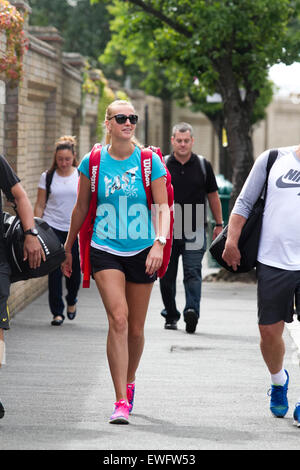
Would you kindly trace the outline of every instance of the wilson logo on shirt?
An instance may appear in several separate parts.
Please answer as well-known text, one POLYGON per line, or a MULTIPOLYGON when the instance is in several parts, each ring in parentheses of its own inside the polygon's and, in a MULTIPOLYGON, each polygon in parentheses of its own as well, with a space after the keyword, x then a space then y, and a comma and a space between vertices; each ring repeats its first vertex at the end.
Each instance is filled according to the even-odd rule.
POLYGON ((291 169, 285 174, 278 178, 276 182, 276 186, 280 188, 300 188, 300 171, 298 170, 291 169))

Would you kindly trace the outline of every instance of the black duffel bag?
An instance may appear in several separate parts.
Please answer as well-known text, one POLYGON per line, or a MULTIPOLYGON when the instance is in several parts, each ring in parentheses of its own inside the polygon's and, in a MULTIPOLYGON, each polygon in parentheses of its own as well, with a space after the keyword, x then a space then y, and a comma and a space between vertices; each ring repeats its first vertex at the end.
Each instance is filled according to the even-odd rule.
POLYGON ((256 263, 261 229, 262 225, 262 219, 264 207, 264 201, 261 197, 256 203, 251 212, 242 230, 238 245, 241 254, 240 263, 235 272, 232 267, 227 265, 222 256, 227 238, 228 225, 226 226, 220 234, 213 241, 209 249, 211 254, 222 267, 231 272, 236 273, 243 273, 248 272, 255 267, 256 263))
POLYGON ((212 242, 209 250, 214 259, 223 267, 227 270, 234 273, 243 273, 248 272, 256 266, 257 260, 257 256, 261 232, 263 215, 267 192, 268 180, 269 173, 272 166, 276 159, 278 154, 278 150, 271 150, 269 154, 266 171, 266 177, 265 184, 260 196, 254 205, 248 218, 242 229, 238 244, 238 247, 241 255, 240 264, 234 272, 232 267, 227 265, 222 256, 227 238, 228 226, 226 226, 223 230, 212 242))
POLYGON ((28 260, 24 261, 24 241, 25 237, 22 225, 18 215, 11 215, 7 212, 3 212, 3 228, 4 240, 6 248, 6 255, 10 266, 11 272, 10 279, 12 283, 23 280, 45 276, 60 266, 65 258, 65 252, 62 244, 50 226, 42 218, 34 217, 35 227, 38 232, 37 237, 44 251, 46 259, 45 261, 41 260, 40 266, 34 269, 30 268, 28 260))

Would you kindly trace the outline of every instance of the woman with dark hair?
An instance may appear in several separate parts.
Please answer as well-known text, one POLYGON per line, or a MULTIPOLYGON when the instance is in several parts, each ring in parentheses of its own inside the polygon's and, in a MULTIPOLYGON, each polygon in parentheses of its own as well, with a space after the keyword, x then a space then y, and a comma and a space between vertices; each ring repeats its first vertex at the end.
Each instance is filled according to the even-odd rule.
MULTIPOLYGON (((131 103, 117 100, 109 105, 106 112, 106 145, 102 147, 97 196, 97 213, 92 237, 90 257, 93 275, 105 308, 108 320, 107 355, 116 397, 115 407, 109 422, 115 424, 127 424, 133 405, 136 372, 142 355, 144 344, 144 327, 150 296, 157 272, 163 262, 163 252, 169 230, 170 216, 165 179, 166 171, 158 155, 152 153, 152 168, 150 179, 153 201, 159 208, 159 219, 155 234, 151 220, 151 212, 148 208, 146 195, 142 180, 141 149, 135 139, 134 134, 138 118, 131 103)), ((83 158, 80 164, 80 179, 78 197, 72 216, 70 229, 65 245, 66 259, 63 265, 64 274, 68 276, 72 273, 72 261, 71 248, 84 221, 88 211, 91 197, 91 186, 89 172, 90 153, 83 158)))
MULTIPOLYGON (((76 201, 79 175, 77 169, 76 148, 76 139, 72 136, 63 136, 56 142, 52 165, 50 169, 41 175, 38 190, 37 198, 34 211, 35 216, 43 218, 49 224, 63 244, 65 243, 70 224, 71 214, 76 201)), ((65 318, 63 313, 64 309, 62 279, 62 273, 60 267, 48 275, 49 303, 50 310, 53 316, 52 326, 61 326, 65 318)), ((66 297, 67 307, 67 315, 70 320, 74 319, 76 315, 77 294, 80 286, 81 278, 78 242, 76 239, 72 251, 73 256, 72 277, 66 277, 66 285, 67 293, 66 297)))

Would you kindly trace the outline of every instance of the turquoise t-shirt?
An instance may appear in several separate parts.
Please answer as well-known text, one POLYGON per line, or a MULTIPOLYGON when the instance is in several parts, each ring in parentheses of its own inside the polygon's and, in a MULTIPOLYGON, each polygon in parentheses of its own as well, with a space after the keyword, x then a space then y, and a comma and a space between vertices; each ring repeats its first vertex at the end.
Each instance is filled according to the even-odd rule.
MULTIPOLYGON (((153 245, 155 235, 151 219, 151 212, 148 208, 146 195, 143 184, 141 166, 141 151, 137 146, 131 155, 124 160, 117 160, 111 157, 108 151, 108 146, 104 146, 102 149, 98 184, 97 209, 92 239, 92 245, 101 249, 102 248, 113 253, 122 254, 134 253, 153 245)), ((158 155, 153 152, 152 163, 151 181, 166 175, 166 171, 158 155)), ((89 160, 90 152, 82 160, 79 166, 80 171, 89 178, 89 160)))

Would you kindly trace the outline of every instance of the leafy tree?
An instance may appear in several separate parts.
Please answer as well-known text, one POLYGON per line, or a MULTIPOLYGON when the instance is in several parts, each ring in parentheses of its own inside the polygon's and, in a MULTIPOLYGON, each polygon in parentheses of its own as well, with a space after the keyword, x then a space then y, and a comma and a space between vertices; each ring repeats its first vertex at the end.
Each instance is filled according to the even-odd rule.
MULTIPOLYGON (((105 5, 100 3, 91 5, 90 0, 29 0, 32 11, 30 18, 30 24, 37 26, 54 26, 58 29, 64 40, 63 49, 69 52, 78 52, 87 57, 92 67, 99 67, 98 55, 102 54, 111 37, 109 23, 112 18, 105 5)), ((100 63, 101 68, 107 77, 117 80, 123 84, 130 75, 132 82, 132 86, 136 87, 141 81, 143 77, 139 69, 136 65, 126 65, 124 56, 118 53, 113 62, 111 61, 104 64, 100 63)))
MULTIPOLYGON (((228 139, 227 151, 231 161, 233 172, 232 180, 234 187, 232 197, 232 203, 239 193, 253 163, 252 130, 253 123, 263 116, 265 107, 272 95, 267 71, 271 65, 281 62, 289 64, 299 58, 300 33, 299 28, 289 29, 290 21, 295 23, 300 7, 300 0, 133 0, 125 1, 115 0, 110 3, 109 12, 116 17, 111 24, 113 35, 105 54, 112 54, 114 49, 126 55, 126 63, 135 63, 148 74, 144 84, 149 91, 154 86, 156 90, 166 88, 176 97, 187 98, 207 115, 218 128, 219 135, 221 126, 225 126, 228 139), (207 104, 206 96, 218 93, 221 97, 221 103, 207 104)), ((94 4, 102 0, 90 0, 94 4)))
POLYGON ((70 52, 79 52, 84 56, 89 57, 91 63, 95 66, 98 61, 98 57, 105 48, 110 38, 109 21, 111 17, 107 10, 105 5, 100 4, 91 5, 89 0, 79 0, 71 2, 64 0, 30 0, 30 4, 32 11, 30 18, 30 25, 43 26, 55 26, 61 34, 64 40, 63 50, 70 52))

